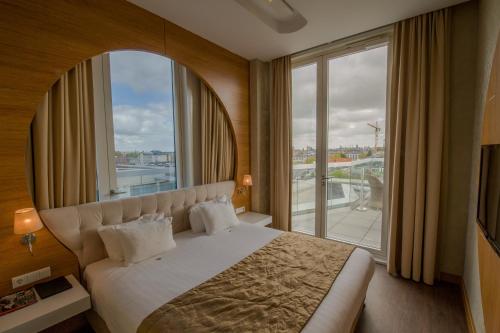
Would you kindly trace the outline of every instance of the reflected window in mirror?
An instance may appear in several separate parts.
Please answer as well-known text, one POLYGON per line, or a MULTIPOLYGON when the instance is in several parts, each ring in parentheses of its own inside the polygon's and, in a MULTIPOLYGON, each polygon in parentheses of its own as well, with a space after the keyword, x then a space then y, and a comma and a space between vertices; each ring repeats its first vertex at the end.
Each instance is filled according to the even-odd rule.
POLYGON ((134 196, 177 188, 176 153, 176 130, 174 114, 173 62, 165 57, 149 53, 133 51, 119 51, 102 55, 93 59, 97 167, 98 181, 98 196, 100 200, 112 197, 134 196))

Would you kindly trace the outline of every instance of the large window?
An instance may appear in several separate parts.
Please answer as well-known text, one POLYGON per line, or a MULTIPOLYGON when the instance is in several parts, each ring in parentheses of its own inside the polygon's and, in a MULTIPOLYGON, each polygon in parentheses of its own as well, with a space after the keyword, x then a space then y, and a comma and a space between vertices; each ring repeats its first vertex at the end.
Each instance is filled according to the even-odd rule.
POLYGON ((292 70, 292 85, 293 89, 292 100, 292 109, 293 115, 292 122, 293 144, 292 203, 292 230, 314 235, 315 231, 316 207, 316 147, 317 125, 316 113, 317 105, 317 75, 318 67, 316 63, 309 63, 302 66, 298 66, 292 70))
POLYGON ((348 45, 334 45, 325 51, 309 55, 302 55, 294 60, 292 75, 293 152, 292 205, 292 230, 360 245, 383 255, 385 250, 385 231, 386 162, 385 158, 386 138, 386 104, 390 34, 383 33, 369 39, 356 41, 348 45))
POLYGON ((99 197, 104 200, 108 195, 112 197, 123 196, 132 196, 177 188, 176 165, 176 136, 174 116, 172 61, 167 58, 149 53, 132 51, 119 51, 100 56, 98 67, 102 75, 103 105, 101 113, 96 105, 96 128, 98 167, 99 197))

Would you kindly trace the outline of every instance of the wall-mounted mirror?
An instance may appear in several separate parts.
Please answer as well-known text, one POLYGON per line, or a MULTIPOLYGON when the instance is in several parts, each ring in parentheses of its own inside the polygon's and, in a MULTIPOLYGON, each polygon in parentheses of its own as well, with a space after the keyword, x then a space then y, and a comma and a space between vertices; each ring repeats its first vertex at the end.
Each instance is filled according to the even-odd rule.
POLYGON ((27 173, 36 208, 43 209, 59 207, 123 197, 140 195, 190 186, 234 179, 236 160, 236 146, 230 121, 222 104, 213 91, 195 74, 185 67, 166 57, 141 51, 117 51, 100 55, 79 64, 62 76, 49 90, 40 104, 31 126, 31 133, 27 149, 27 173))

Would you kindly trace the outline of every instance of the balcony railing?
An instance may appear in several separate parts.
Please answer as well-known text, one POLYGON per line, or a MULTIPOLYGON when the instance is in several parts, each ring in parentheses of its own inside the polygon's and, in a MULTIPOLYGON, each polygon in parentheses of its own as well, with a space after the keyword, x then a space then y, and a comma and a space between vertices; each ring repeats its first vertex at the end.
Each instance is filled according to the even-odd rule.
MULTIPOLYGON (((384 172, 384 158, 368 158, 351 162, 347 162, 329 163, 328 170, 328 176, 324 178, 327 193, 327 205, 328 209, 333 209, 343 207, 350 207, 354 209, 362 210, 368 207, 379 209, 382 207, 382 193, 383 185, 382 181, 384 172)), ((306 214, 315 210, 316 204, 316 164, 295 164, 293 168, 292 191, 292 215, 306 214)))
MULTIPOLYGON (((330 163, 328 169, 328 176, 323 179, 327 200, 326 237, 371 248, 380 249, 381 245, 382 208, 384 163, 383 158, 371 158, 352 162, 330 163)), ((294 170, 294 177, 292 183, 292 230, 315 235, 316 191, 316 184, 315 165, 301 166, 294 170)))
POLYGON ((176 171, 175 166, 158 167, 154 166, 142 166, 128 166, 124 167, 117 166, 117 185, 119 189, 119 196, 134 196, 170 190, 176 188, 176 171))

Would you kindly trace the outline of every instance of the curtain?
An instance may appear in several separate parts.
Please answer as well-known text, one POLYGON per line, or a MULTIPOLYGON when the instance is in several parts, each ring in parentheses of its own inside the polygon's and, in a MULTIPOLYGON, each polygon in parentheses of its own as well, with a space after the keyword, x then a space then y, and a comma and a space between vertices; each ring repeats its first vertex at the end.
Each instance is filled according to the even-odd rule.
POLYGON ((273 227, 282 230, 289 231, 291 222, 291 162, 292 156, 291 137, 292 121, 291 98, 291 56, 286 56, 272 61, 271 66, 271 158, 271 213, 273 217, 273 227))
POLYGON ((200 81, 197 76, 185 67, 173 61, 173 65, 175 102, 176 128, 178 132, 176 144, 177 157, 176 161, 179 185, 181 187, 187 187, 201 184, 201 160, 200 113, 200 81))
POLYGON ((96 165, 92 76, 91 60, 87 60, 64 74, 48 91, 39 107, 32 123, 31 134, 31 154, 27 160, 32 162, 33 190, 35 205, 39 210, 73 205, 96 201, 96 165))
POLYGON ((390 93, 390 184, 388 262, 388 271, 393 274, 399 273, 405 278, 410 278, 416 281, 422 280, 428 284, 433 284, 436 271, 436 253, 440 203, 444 161, 445 128, 447 109, 449 28, 448 29, 449 11, 445 9, 399 22, 395 26, 392 60, 392 77, 390 93))
POLYGON ((201 113, 200 117, 201 129, 201 163, 202 183, 206 184, 234 179, 235 171, 235 141, 224 110, 222 105, 215 95, 202 81, 200 84, 200 105, 201 113))

